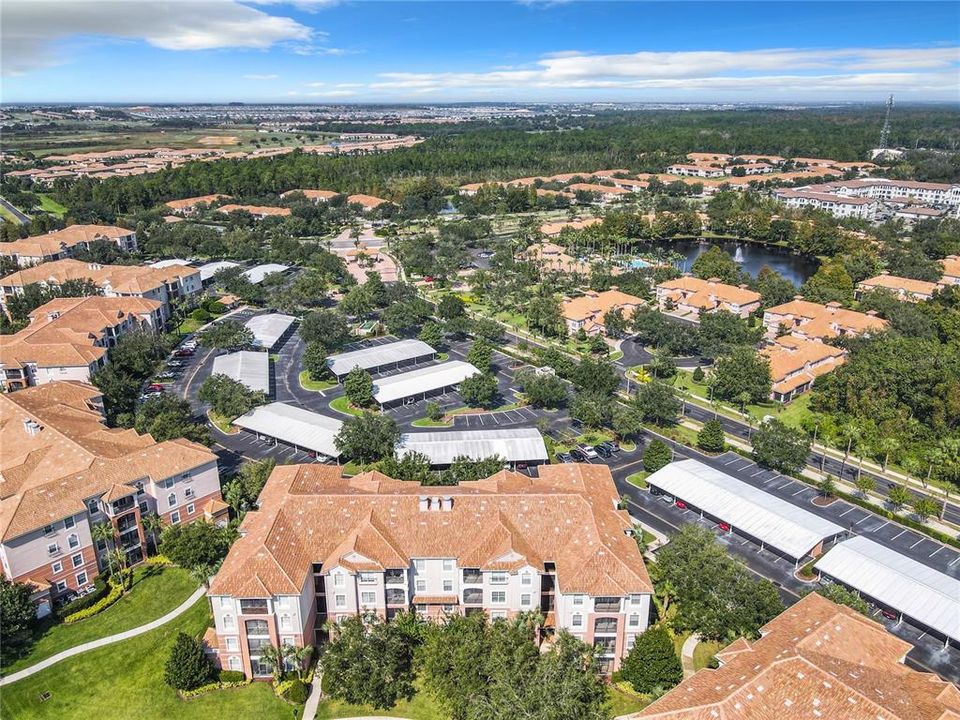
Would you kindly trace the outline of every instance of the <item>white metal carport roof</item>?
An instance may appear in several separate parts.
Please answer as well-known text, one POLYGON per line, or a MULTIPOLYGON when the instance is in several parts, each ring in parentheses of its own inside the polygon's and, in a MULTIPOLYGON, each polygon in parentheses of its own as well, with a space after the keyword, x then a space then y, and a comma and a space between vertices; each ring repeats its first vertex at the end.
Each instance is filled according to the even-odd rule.
POLYGON ((212 278, 216 272, 228 268, 238 267, 239 263, 231 261, 216 261, 202 265, 198 268, 202 282, 206 282, 212 278))
POLYGON ((862 536, 857 536, 836 545, 814 564, 817 570, 944 635, 960 643, 960 581, 862 536))
POLYGON ((339 420, 294 406, 279 402, 274 402, 257 408, 233 421, 239 427, 333 458, 339 457, 341 453, 335 448, 334 440, 343 425, 339 420))
POLYGON ((271 313, 254 317, 247 321, 245 325, 253 334, 256 344, 268 350, 272 349, 278 341, 296 320, 293 316, 277 313, 271 313))
POLYGON ((540 431, 532 428, 457 431, 447 432, 415 432, 402 434, 395 452, 401 457, 411 452, 418 452, 428 457, 433 465, 450 465, 456 456, 464 456, 478 460, 498 455, 509 462, 542 462, 549 458, 540 431))
POLYGON ((290 266, 274 263, 268 263, 255 266, 243 272, 243 275, 253 284, 258 284, 262 282, 267 275, 278 272, 285 272, 289 270, 290 266))
POLYGON ((179 258, 172 258, 157 261, 149 264, 151 268, 162 269, 177 266, 190 266, 191 264, 190 260, 179 258))
POLYGON ((212 374, 223 374, 239 382, 251 390, 264 392, 266 394, 270 394, 269 367, 269 354, 264 351, 240 351, 215 357, 213 363, 212 374))
POLYGON ((374 384, 374 398, 381 404, 392 402, 458 384, 466 378, 481 373, 476 367, 463 361, 450 361, 439 364, 376 380, 374 384))
POLYGON ((845 532, 843 528, 804 509, 767 493, 719 470, 693 459, 688 459, 670 464, 648 477, 646 482, 661 489, 701 510, 794 559, 802 558, 821 542, 845 532))
POLYGON ((354 351, 329 356, 327 362, 330 369, 335 375, 340 376, 348 373, 356 367, 363 369, 375 368, 428 356, 434 354, 435 350, 427 344, 419 340, 413 339, 408 339, 370 347, 354 351))

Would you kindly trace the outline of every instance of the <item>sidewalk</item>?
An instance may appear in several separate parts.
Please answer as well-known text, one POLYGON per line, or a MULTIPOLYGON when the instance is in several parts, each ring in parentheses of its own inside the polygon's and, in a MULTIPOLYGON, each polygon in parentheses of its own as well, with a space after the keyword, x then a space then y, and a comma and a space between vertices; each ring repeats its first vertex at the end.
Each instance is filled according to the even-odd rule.
POLYGON ((689 636, 684 642, 681 649, 681 662, 683 669, 684 680, 695 674, 694 659, 694 652, 701 639, 700 635, 695 633, 689 636))
POLYGON ((157 628, 180 616, 188 610, 201 598, 206 594, 206 588, 201 586, 185 601, 179 606, 165 615, 153 621, 129 630, 85 643, 63 651, 22 670, 0 679, 0 686, 11 684, 37 673, 61 661, 80 654, 141 635, 157 628))

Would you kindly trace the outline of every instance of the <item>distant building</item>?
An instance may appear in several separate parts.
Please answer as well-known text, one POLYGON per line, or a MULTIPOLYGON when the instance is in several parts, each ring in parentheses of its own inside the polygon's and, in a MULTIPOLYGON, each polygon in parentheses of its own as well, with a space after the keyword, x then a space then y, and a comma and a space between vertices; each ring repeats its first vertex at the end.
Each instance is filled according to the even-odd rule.
POLYGON ((772 340, 782 333, 809 339, 824 339, 865 335, 886 329, 889 325, 886 321, 878 317, 874 311, 863 313, 845 309, 837 302, 832 302, 825 305, 804 300, 799 295, 787 303, 769 308, 764 311, 763 320, 767 338, 772 340))
POLYGON ((604 204, 618 200, 631 192, 621 187, 584 183, 575 183, 567 186, 566 190, 572 193, 584 192, 600 196, 600 202, 604 204))
POLYGON ((378 208, 382 205, 389 204, 389 201, 373 196, 362 194, 348 195, 347 202, 349 204, 358 204, 362 206, 363 212, 368 212, 378 208))
POLYGON ((845 362, 846 351, 842 348, 829 345, 816 339, 809 339, 787 335, 777 339, 760 351, 769 361, 772 384, 770 399, 785 403, 811 388, 816 378, 832 371, 845 362))
POLYGON ((745 318, 759 308, 761 295, 743 286, 734 286, 721 283, 716 277, 704 280, 688 275, 661 283, 656 288, 657 301, 659 309, 698 322, 700 314, 723 310, 745 318))
POLYGON ((722 167, 712 167, 708 165, 692 164, 675 164, 666 168, 666 172, 671 175, 706 178, 723 178, 726 174, 722 167))
POLYGON ((564 319, 569 333, 575 333, 582 329, 587 335, 607 334, 604 318, 607 313, 614 310, 621 310, 625 318, 629 319, 637 308, 645 304, 641 298, 622 292, 615 288, 602 292, 588 291, 580 297, 564 300, 561 306, 561 313, 564 319))
POLYGON ((283 200, 295 194, 302 194, 306 199, 315 203, 326 202, 336 197, 341 194, 335 191, 311 189, 295 189, 284 192, 280 196, 283 200))
POLYGON ((858 298, 863 292, 880 289, 890 291, 903 300, 912 301, 929 300, 940 287, 939 283, 918 280, 890 275, 886 270, 879 275, 862 281, 856 286, 856 293, 858 298))
POLYGON ((200 205, 211 206, 223 200, 232 199, 231 196, 223 194, 213 194, 211 195, 201 196, 168 201, 164 205, 176 214, 185 216, 194 214, 200 205))
POLYGON ((54 260, 72 257, 77 248, 88 249, 93 242, 105 241, 115 244, 123 251, 135 251, 137 247, 136 231, 114 226, 92 225, 74 225, 64 229, 13 241, 0 243, 0 256, 13 259, 21 267, 27 267, 54 260))
POLYGON ((545 223, 540 226, 541 233, 548 237, 554 237, 560 235, 564 229, 581 230, 603 222, 602 218, 595 217, 572 220, 545 223))
POLYGON ((881 204, 877 201, 869 198, 853 197, 833 193, 817 192, 807 188, 793 189, 780 189, 775 191, 774 196, 789 208, 797 209, 809 207, 827 212, 837 217, 850 217, 871 220, 876 219, 881 210, 881 204))
POLYGON ((227 204, 216 208, 216 212, 226 214, 230 214, 236 212, 247 212, 255 218, 261 220, 267 217, 273 217, 278 216, 282 217, 289 216, 291 212, 290 208, 268 206, 240 205, 236 204, 227 204))

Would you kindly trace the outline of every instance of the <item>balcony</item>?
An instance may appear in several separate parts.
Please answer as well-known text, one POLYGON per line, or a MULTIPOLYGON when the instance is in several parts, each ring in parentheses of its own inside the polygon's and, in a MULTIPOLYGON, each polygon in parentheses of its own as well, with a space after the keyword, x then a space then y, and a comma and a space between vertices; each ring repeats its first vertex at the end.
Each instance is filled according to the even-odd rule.
POLYGON ((463 600, 464 604, 482 604, 483 598, 483 593, 482 589, 476 588, 472 588, 463 590, 463 600))
POLYGON ((618 620, 615 618, 599 618, 595 620, 594 630, 595 634, 614 634, 617 632, 618 624, 618 620))
POLYGON ((109 506, 111 515, 116 515, 132 509, 136 503, 134 496, 130 495, 113 502, 109 506))
POLYGON ((387 569, 384 574, 385 576, 385 583, 388 585, 406 585, 406 580, 405 571, 401 569, 387 569))
POLYGON ((594 608, 594 612, 599 613, 619 613, 621 606, 621 599, 614 597, 599 597, 595 599, 594 608))
POLYGON ((406 605, 407 603, 405 590, 400 588, 386 588, 386 605, 406 605))
POLYGON ((482 574, 479 569, 463 569, 463 584, 482 584, 482 574))
POLYGON ((268 614, 268 601, 265 599, 249 599, 245 600, 240 600, 240 612, 244 615, 249 615, 268 614))
POLYGON ((605 655, 614 654, 616 651, 616 637, 604 637, 600 638, 595 638, 594 645, 600 655, 605 655))

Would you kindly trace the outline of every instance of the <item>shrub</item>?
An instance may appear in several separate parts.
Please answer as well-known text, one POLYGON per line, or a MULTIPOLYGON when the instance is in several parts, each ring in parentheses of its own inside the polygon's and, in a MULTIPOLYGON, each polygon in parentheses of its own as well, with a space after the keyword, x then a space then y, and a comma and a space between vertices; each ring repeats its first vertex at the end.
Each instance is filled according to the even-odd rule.
POLYGON ((165 667, 164 680, 166 684, 178 690, 193 690, 211 682, 215 676, 215 669, 205 655, 202 642, 180 631, 175 640, 165 667))
POLYGON ((146 559, 143 563, 144 565, 161 566, 161 567, 170 566, 174 564, 169 558, 163 555, 157 554, 146 559))
POLYGON ((64 617, 63 624, 71 624, 92 616, 102 611, 117 601, 122 596, 124 589, 123 584, 111 584, 109 592, 103 597, 92 605, 64 617))
POLYGON ((637 638, 634 648, 629 653, 615 679, 629 682, 636 692, 649 693, 657 686, 670 688, 678 684, 683 678, 683 670, 680 660, 677 656, 670 636, 664 628, 654 626, 648 629, 637 638))
POLYGON ((725 448, 725 439, 722 425, 718 419, 713 419, 706 422, 698 433, 697 442, 697 446, 702 450, 709 452, 722 452, 725 448))
POLYGON ((207 322, 213 319, 213 315, 205 309, 201 308, 197 308, 190 313, 190 317, 195 320, 203 322, 207 322))
POLYGON ((309 694, 309 687, 302 681, 297 678, 286 683, 287 687, 279 694, 282 698, 289 702, 297 704, 304 704, 309 694))
POLYGON ((692 374, 692 378, 694 382, 701 383, 704 379, 705 374, 702 368, 698 365, 695 369, 692 374))
POLYGON ((435 402, 429 402, 426 407, 426 415, 431 421, 438 422, 444 417, 444 413, 440 405, 435 402))
POLYGON ((219 679, 220 683, 233 683, 244 682, 246 678, 245 674, 241 671, 229 670, 219 670, 219 679))
POLYGON ((87 608, 98 602, 106 595, 110 588, 107 583, 105 575, 98 575, 94 580, 94 590, 65 604, 59 609, 58 614, 62 619, 87 608))
POLYGON ((669 446, 661 440, 655 439, 650 442, 643 456, 644 469, 651 473, 655 472, 669 464, 672 458, 672 452, 669 446))
POLYGON ((202 304, 203 309, 212 314, 220 314, 226 312, 226 305, 218 301, 208 297, 202 304))

